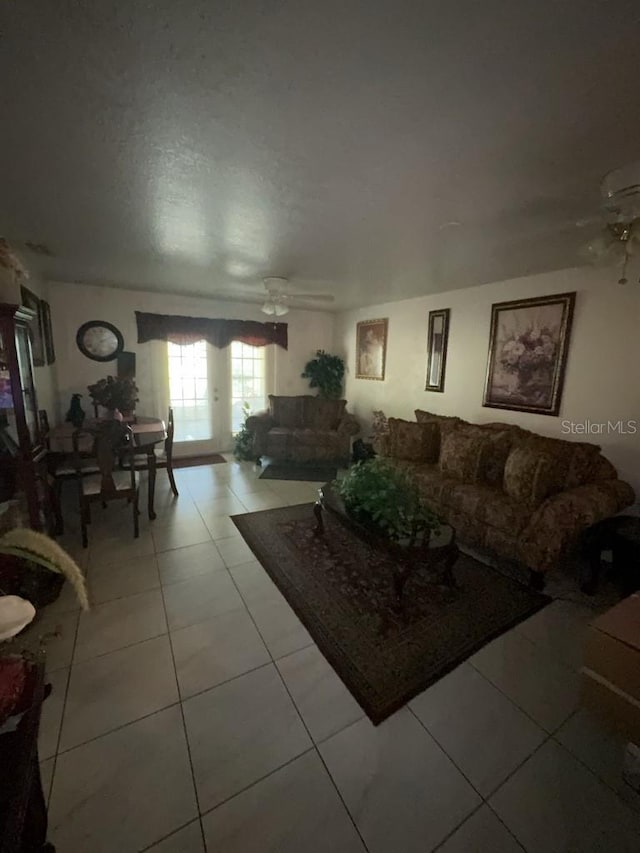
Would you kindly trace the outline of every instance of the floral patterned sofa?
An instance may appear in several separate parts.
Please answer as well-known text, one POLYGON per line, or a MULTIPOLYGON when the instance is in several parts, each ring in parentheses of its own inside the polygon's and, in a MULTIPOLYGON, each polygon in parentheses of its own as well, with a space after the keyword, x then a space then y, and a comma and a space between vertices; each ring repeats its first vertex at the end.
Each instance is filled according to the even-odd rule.
POLYGON ((630 485, 618 479, 616 470, 595 445, 544 437, 509 424, 497 423, 478 425, 416 409, 416 422, 389 418, 389 431, 380 442, 379 451, 414 472, 423 493, 435 511, 455 527, 461 541, 523 564, 531 570, 532 584, 542 587, 543 573, 555 567, 577 543, 582 532, 595 522, 615 514, 633 503, 635 495, 630 485))
POLYGON ((267 456, 275 460, 300 462, 329 461, 339 464, 346 464, 350 456, 351 437, 361 431, 358 422, 354 416, 346 412, 346 401, 323 398, 309 395, 299 396, 283 396, 269 395, 269 411, 247 418, 247 428, 254 436, 253 448, 256 458, 267 456))

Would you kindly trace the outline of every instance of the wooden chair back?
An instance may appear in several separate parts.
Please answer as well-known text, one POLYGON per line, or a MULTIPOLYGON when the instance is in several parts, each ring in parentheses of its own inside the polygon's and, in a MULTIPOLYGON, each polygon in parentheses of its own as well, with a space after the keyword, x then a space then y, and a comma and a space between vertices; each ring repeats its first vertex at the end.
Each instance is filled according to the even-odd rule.
POLYGON ((165 441, 165 455, 169 461, 172 457, 172 452, 174 440, 175 425, 174 420, 174 412, 172 407, 169 407, 168 411, 167 426, 167 437, 165 441))
POLYGON ((135 491, 136 486, 134 458, 134 441, 131 427, 118 421, 105 421, 95 426, 76 429, 73 434, 73 445, 74 463, 78 477, 82 477, 82 469, 86 464, 86 438, 91 440, 91 456, 95 459, 101 478, 100 496, 106 500, 110 495, 122 494, 123 488, 117 488, 113 475, 115 469, 119 469, 119 460, 124 459, 129 463, 130 485, 131 490, 135 491))
POLYGON ((40 440, 45 447, 49 448, 49 436, 50 428, 47 411, 43 409, 38 411, 38 420, 39 436, 40 440))

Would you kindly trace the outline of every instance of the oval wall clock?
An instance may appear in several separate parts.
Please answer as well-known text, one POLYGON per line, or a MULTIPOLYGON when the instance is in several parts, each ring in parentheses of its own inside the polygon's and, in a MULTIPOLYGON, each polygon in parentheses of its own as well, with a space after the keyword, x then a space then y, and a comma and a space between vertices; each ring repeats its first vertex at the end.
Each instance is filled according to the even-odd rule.
POLYGON ((86 357, 99 362, 105 362, 115 359, 124 348, 124 340, 120 331, 111 323, 96 320, 87 322, 81 325, 77 332, 76 339, 77 346, 86 357))

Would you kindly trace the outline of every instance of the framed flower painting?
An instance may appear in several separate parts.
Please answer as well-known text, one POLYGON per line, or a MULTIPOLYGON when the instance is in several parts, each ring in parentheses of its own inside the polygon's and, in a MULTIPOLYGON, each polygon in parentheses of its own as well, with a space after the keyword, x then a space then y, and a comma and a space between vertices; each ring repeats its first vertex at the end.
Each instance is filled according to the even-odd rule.
POLYGON ((492 308, 490 340, 483 406, 508 409, 555 416, 559 413, 575 298, 575 292, 494 304, 492 308))

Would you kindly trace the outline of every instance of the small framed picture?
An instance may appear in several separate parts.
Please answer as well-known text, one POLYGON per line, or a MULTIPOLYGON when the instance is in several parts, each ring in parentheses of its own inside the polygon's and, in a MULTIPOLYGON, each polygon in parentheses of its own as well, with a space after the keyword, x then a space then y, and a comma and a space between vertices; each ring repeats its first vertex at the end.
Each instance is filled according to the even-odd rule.
POLYGON ((439 392, 444 392, 446 361, 449 327, 450 309, 442 309, 429 312, 428 326, 427 361, 427 374, 425 390, 439 392))
POLYGON ((559 412, 575 301, 575 292, 494 304, 492 310, 490 340, 483 406, 557 416, 559 412))
POLYGON ((355 377, 359 379, 384 380, 385 376, 386 347, 387 343, 388 319, 381 319, 362 321, 357 324, 356 349, 356 370, 355 377))
POLYGON ((44 342, 44 346, 47 364, 52 365, 55 361, 55 352, 53 338, 51 316, 50 307, 47 301, 41 300, 42 329, 44 342))
POLYGON ((33 321, 29 324, 32 349, 33 362, 34 366, 45 366, 45 361, 44 342, 43 337, 41 303, 38 297, 25 286, 21 286, 21 297, 22 305, 36 313, 33 321))

